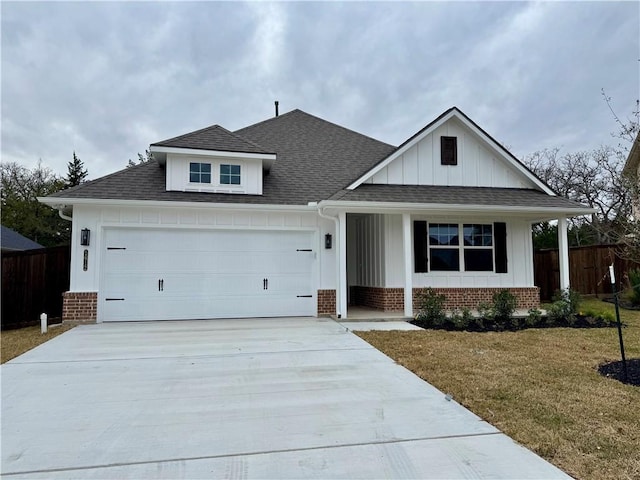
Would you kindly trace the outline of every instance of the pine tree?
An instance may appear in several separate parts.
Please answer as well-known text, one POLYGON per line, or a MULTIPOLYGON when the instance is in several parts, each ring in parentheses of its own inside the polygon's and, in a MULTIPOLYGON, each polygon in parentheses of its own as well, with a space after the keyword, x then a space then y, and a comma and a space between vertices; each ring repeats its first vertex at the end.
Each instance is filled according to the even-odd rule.
POLYGON ((88 172, 84 166, 84 163, 79 159, 74 150, 73 155, 73 160, 68 163, 68 171, 67 176, 65 181, 67 188, 73 187, 78 185, 84 181, 88 175, 88 172))

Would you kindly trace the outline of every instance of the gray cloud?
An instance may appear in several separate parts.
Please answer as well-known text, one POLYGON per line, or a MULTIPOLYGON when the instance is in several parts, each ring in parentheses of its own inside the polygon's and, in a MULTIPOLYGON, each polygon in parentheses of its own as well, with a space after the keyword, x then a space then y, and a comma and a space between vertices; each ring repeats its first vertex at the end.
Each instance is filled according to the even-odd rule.
POLYGON ((622 115, 627 114, 639 96, 640 16, 637 2, 533 3, 512 2, 428 3, 13 3, 2 2, 2 159, 32 165, 40 158, 55 171, 63 173, 74 149, 85 162, 92 178, 120 169, 152 142, 217 123, 233 130, 273 116, 273 100, 280 100, 282 111, 298 108, 393 144, 399 144, 444 110, 456 104, 518 156, 556 145, 568 151, 593 147, 609 142, 615 126, 599 91, 604 86, 622 115))

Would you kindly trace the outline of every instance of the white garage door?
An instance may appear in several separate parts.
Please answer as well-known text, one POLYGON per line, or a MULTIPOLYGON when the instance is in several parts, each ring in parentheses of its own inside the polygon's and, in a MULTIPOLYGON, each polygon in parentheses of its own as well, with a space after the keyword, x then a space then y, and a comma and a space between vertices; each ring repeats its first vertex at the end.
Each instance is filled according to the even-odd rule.
POLYGON ((289 316, 311 316, 316 314, 316 292, 313 287, 312 272, 315 256, 312 232, 288 231, 224 231, 129 229, 107 229, 105 233, 103 273, 100 291, 100 318, 105 321, 191 319, 289 316))

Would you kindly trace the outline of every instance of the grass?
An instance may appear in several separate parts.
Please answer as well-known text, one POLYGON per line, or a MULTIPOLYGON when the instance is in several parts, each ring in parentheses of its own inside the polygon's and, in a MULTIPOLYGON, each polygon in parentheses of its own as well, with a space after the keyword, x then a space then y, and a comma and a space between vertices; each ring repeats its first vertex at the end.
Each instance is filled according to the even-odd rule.
POLYGON ((40 326, 27 327, 13 330, 5 330, 0 333, 0 355, 1 359, 0 363, 4 363, 24 353, 74 327, 72 326, 64 325, 51 328, 50 326, 46 334, 41 334, 40 330, 40 326))
MULTIPOLYGON (((436 331, 385 332, 381 331, 358 332, 361 337, 408 369, 446 393, 452 394, 454 399, 516 440, 574 477, 581 479, 640 479, 640 413, 640 389, 600 376, 596 369, 601 362, 619 360, 620 355, 616 328, 589 329, 553 328, 516 331, 479 333, 436 331)), ((640 358, 640 311, 621 310, 621 317, 628 326, 623 330, 627 359, 640 358)), ((613 313, 614 306, 595 299, 585 299, 581 310, 613 313)))

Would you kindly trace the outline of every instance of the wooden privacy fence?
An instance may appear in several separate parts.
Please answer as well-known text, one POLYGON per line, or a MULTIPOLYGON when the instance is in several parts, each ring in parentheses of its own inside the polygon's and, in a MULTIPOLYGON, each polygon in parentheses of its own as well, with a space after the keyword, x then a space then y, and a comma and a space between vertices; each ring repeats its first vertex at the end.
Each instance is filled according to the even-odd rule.
POLYGON ((2 253, 2 268, 1 329, 7 329, 39 324, 40 313, 47 313, 50 324, 55 318, 58 322, 62 314, 62 294, 69 289, 70 267, 70 246, 63 246, 19 252, 2 253))
MULTIPOLYGON (((618 288, 626 288, 626 273, 633 268, 640 268, 640 262, 635 262, 619 258, 615 253, 619 247, 615 245, 595 245, 583 247, 571 247, 569 251, 570 279, 571 288, 585 295, 608 295, 612 293, 608 272, 609 265, 614 264, 618 288)), ((539 287, 541 300, 550 300, 555 292, 560 288, 558 249, 534 251, 534 267, 535 285, 539 287)))

